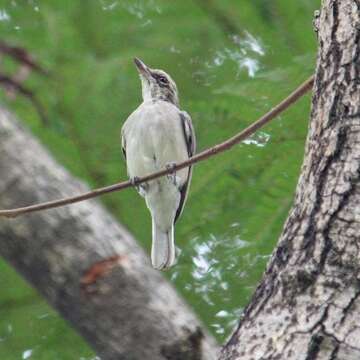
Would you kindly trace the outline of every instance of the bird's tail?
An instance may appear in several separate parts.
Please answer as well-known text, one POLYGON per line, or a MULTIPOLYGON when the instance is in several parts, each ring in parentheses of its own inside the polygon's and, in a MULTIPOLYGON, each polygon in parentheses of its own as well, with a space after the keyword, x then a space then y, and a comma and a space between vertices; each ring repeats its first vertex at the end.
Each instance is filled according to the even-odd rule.
POLYGON ((175 255, 174 232, 174 224, 165 232, 159 228, 153 218, 152 223, 152 244, 151 255, 152 265, 155 269, 160 270, 166 270, 174 264, 175 260, 175 255))

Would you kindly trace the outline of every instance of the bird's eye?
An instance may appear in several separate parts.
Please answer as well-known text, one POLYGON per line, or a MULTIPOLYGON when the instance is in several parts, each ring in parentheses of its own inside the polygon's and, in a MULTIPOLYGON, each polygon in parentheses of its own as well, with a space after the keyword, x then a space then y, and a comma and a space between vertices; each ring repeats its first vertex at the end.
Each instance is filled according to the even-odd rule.
POLYGON ((162 84, 167 84, 168 82, 167 78, 163 76, 161 76, 160 75, 159 80, 162 84))

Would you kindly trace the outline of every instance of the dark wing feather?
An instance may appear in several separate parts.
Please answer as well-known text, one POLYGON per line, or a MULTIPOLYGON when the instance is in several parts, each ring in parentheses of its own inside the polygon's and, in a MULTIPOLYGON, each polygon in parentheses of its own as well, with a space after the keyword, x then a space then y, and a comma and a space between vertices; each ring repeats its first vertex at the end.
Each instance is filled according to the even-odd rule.
MULTIPOLYGON (((180 117, 183 133, 189 157, 193 156, 196 150, 196 142, 194 130, 192 124, 191 118, 187 112, 181 111, 179 115, 180 117)), ((186 201, 187 196, 190 183, 192 175, 192 165, 188 169, 188 174, 186 182, 183 184, 179 190, 181 195, 180 202, 176 213, 174 222, 176 222, 179 217, 180 216, 186 201)))
POLYGON ((122 130, 121 135, 121 144, 122 152, 124 156, 125 160, 126 160, 126 144, 124 135, 122 130))

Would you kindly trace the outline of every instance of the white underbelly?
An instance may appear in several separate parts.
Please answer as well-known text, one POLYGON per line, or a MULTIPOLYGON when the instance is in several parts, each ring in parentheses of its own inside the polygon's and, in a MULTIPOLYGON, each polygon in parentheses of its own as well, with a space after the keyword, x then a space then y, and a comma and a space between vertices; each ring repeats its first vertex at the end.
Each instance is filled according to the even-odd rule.
MULTIPOLYGON (((130 177, 142 177, 158 170, 165 168, 168 163, 177 163, 186 160, 188 156, 180 122, 176 123, 175 121, 167 123, 163 121, 159 121, 147 119, 146 120, 133 125, 129 130, 127 134, 126 143, 127 163, 128 173, 130 177)), ((186 181, 188 170, 184 169, 177 172, 177 175, 182 183, 186 181)))
MULTIPOLYGON (((126 154, 128 174, 131 178, 138 177, 143 177, 159 170, 163 169, 169 164, 182 162, 188 158, 188 153, 178 108, 168 103, 162 102, 153 103, 149 102, 141 105, 128 119, 123 128, 123 133, 126 150, 126 154)), ((188 168, 176 171, 176 181, 174 184, 174 179, 166 176, 156 179, 146 184, 140 190, 140 194, 145 197, 147 206, 151 212, 153 219, 159 227, 165 231, 173 224, 176 212, 179 206, 181 195, 179 189, 188 179, 188 168)))

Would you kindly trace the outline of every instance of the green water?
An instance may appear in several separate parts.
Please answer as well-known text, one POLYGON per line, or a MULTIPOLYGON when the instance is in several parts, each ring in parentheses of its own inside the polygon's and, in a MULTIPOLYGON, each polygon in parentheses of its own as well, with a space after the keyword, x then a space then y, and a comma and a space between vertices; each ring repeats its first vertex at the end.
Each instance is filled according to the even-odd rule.
MULTIPOLYGON (((192 115, 200 150, 219 142, 243 128, 273 106, 315 71, 316 42, 312 27, 312 12, 320 6, 317 0, 256 0, 171 1, 161 0, 43 0, 0 0, 0 37, 12 44, 26 47, 53 75, 47 78, 32 73, 25 84, 34 90, 46 109, 50 124, 44 127, 32 105, 20 96, 11 101, 0 89, 0 101, 10 107, 73 174, 85 180, 93 187, 110 184, 126 177, 125 166, 120 152, 119 133, 123 122, 140 102, 140 83, 131 58, 138 56, 151 66, 166 69, 176 81, 180 92, 181 106, 192 115)), ((302 159, 311 99, 307 96, 274 122, 229 152, 196 166, 189 198, 183 215, 176 228, 177 245, 181 251, 178 264, 167 276, 221 343, 226 339, 254 290, 277 240, 291 204, 302 159)), ((94 359, 94 354, 79 336, 8 266, 0 262, 0 359, 83 359, 94 359)), ((150 248, 150 219, 143 200, 132 190, 105 196, 102 200, 109 210, 130 229, 146 249, 150 248)), ((15 68, 11 61, 3 59, 1 70, 11 74, 15 68)))

